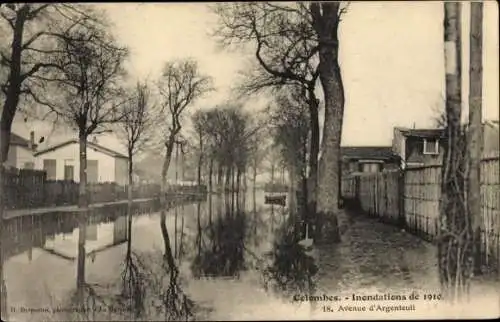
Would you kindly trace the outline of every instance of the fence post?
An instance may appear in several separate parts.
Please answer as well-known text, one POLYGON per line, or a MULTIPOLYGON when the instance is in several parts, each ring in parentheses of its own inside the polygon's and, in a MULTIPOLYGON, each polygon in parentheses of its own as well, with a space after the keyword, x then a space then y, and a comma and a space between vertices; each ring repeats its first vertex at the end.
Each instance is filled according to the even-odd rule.
POLYGON ((398 179, 398 209, 399 213, 398 220, 398 226, 402 228, 406 228, 405 206, 405 170, 401 169, 399 172, 398 179))

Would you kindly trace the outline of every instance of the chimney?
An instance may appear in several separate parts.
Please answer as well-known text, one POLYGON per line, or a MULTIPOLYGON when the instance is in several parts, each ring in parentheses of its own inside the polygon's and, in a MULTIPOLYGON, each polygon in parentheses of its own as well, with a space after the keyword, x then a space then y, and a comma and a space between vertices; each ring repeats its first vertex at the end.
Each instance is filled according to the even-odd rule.
POLYGON ((34 131, 32 131, 30 132, 29 149, 33 151, 35 146, 35 135, 34 131))

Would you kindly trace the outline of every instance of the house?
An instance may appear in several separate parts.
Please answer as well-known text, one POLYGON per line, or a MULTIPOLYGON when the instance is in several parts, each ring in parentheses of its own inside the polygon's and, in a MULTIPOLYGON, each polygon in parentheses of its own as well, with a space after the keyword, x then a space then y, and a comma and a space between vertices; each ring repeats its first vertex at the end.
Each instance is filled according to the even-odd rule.
MULTIPOLYGON (((72 139, 50 147, 35 153, 35 168, 46 171, 48 180, 70 180, 79 181, 79 143, 77 139, 72 139)), ((104 182, 114 182, 120 185, 126 185, 128 181, 128 160, 127 156, 98 144, 90 141, 87 144, 87 182, 91 183, 104 182)))
MULTIPOLYGON (((161 183, 161 174, 165 156, 164 153, 153 154, 148 153, 141 159, 134 163, 134 173, 136 176, 136 181, 148 183, 161 183)), ((178 158, 175 157, 175 151, 172 155, 167 173, 167 180, 168 184, 182 184, 182 182, 197 182, 197 163, 196 165, 187 158, 183 158, 180 152, 178 158)))
POLYGON ((352 173, 367 172, 379 172, 391 169, 397 169, 399 166, 399 160, 398 156, 394 154, 390 146, 346 146, 341 147, 342 163, 342 174, 344 175, 352 173))
MULTIPOLYGON (((395 127, 394 132, 392 148, 394 153, 401 157, 401 168, 428 165, 442 165, 444 153, 446 146, 446 134, 444 129, 411 129, 400 127, 395 127)), ((498 155, 500 142, 499 121, 486 121, 482 123, 483 149, 483 156, 498 155)))
POLYGON ((443 129, 412 129, 401 127, 395 127, 392 145, 393 152, 399 156, 401 161, 401 168, 438 164, 442 164, 444 149, 445 138, 443 129))
POLYGON ((35 160, 34 152, 38 146, 34 143, 34 140, 35 135, 33 131, 30 134, 30 141, 14 133, 11 133, 10 140, 10 145, 6 163, 4 164, 8 167, 11 167, 21 169, 33 169, 35 160))

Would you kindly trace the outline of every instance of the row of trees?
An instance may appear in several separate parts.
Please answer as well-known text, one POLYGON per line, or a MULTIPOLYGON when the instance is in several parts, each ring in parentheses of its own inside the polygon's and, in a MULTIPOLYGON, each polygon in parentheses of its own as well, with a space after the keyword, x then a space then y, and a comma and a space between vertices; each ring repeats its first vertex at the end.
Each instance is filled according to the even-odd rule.
MULTIPOLYGON (((21 112, 27 117, 43 117, 50 116, 52 121, 72 128, 80 141, 80 160, 79 207, 81 211, 79 226, 80 231, 78 245, 77 284, 79 292, 83 291, 85 283, 85 232, 89 205, 86 180, 87 142, 90 136, 111 131, 118 133, 125 145, 129 159, 129 188, 132 184, 133 157, 142 149, 153 146, 166 148, 162 174, 162 192, 166 191, 166 177, 174 145, 181 130, 181 119, 186 108, 201 96, 211 90, 211 79, 201 74, 195 61, 189 60, 166 62, 159 80, 152 86, 142 81, 130 88, 130 81, 123 64, 129 51, 115 40, 106 21, 104 13, 89 5, 49 4, 2 4, 0 8, 0 27, 2 40, 0 72, 1 98, 3 102, 0 126, 0 155, 2 164, 0 174, 0 196, 5 188, 3 179, 4 167, 8 154, 12 124, 17 113, 21 112)), ((175 271, 166 228, 162 211, 162 230, 165 236, 166 256, 171 271, 175 271)), ((3 280, 3 255, 0 261, 0 277, 2 281, 2 313, 6 312, 6 289, 3 280)), ((0 205, 0 229, 2 229, 3 205, 0 205)), ((132 188, 129 192, 129 209, 131 208, 132 188)), ((160 201, 165 205, 165 192, 160 201)))
POLYGON ((258 153, 260 138, 264 126, 262 122, 250 116, 243 108, 240 103, 233 103, 205 110, 200 110, 193 114, 192 120, 198 141, 198 181, 201 182, 203 176, 211 191, 215 182, 223 191, 238 191, 246 185, 248 169, 253 168, 253 180, 255 184, 257 169, 260 163, 257 159, 261 154, 258 153))
POLYGON ((316 221, 315 241, 321 241, 328 237, 333 241, 340 241, 337 223, 340 177, 340 149, 344 104, 344 92, 338 59, 339 47, 338 31, 342 15, 347 8, 342 2, 302 3, 247 2, 241 3, 215 5, 214 10, 219 18, 219 28, 214 32, 223 46, 250 48, 255 53, 256 67, 247 73, 245 82, 239 88, 244 94, 266 91, 274 92, 283 88, 293 87, 300 96, 308 115, 308 129, 309 133, 307 187, 301 195, 306 196, 307 209, 305 213, 314 214, 311 219, 316 221), (320 100, 317 95, 318 79, 322 89, 325 108, 324 112, 323 137, 320 146, 319 113, 320 100), (326 228, 322 232, 318 232, 320 227, 326 228))

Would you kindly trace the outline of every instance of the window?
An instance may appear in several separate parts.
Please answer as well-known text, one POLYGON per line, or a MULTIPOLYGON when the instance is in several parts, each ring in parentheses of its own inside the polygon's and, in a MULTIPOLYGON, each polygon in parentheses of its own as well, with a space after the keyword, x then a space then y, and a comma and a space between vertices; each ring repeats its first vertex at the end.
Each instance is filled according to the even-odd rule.
POLYGON ((74 169, 73 160, 68 160, 65 160, 64 169, 64 180, 74 180, 74 169))
POLYGON ((423 154, 439 154, 439 143, 437 139, 424 139, 423 152, 423 154))
POLYGON ((67 181, 74 180, 74 166, 72 165, 65 165, 64 168, 64 180, 69 180, 67 181))
POLYGON ((97 183, 98 181, 98 160, 87 160, 87 182, 90 183, 97 183))
POLYGON ((57 164, 55 159, 44 159, 43 162, 43 168, 46 173, 47 179, 50 180, 56 180, 56 164, 57 164))

